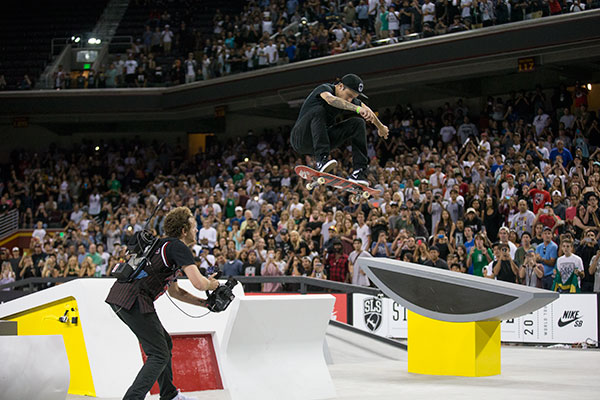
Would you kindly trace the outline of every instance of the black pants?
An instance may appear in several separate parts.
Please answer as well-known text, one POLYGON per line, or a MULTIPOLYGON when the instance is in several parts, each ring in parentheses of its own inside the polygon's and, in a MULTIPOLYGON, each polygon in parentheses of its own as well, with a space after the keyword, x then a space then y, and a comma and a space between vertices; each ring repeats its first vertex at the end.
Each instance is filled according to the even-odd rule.
POLYGON ((581 292, 584 293, 593 293, 593 289, 594 285, 593 282, 583 281, 581 281, 581 292))
POLYGON ((543 276, 542 281, 542 288, 548 290, 552 290, 552 286, 554 281, 554 279, 551 274, 547 276, 543 276))
POLYGON ((319 158, 330 154, 331 149, 341 147, 346 141, 350 139, 352 148, 354 169, 365 168, 368 164, 365 120, 359 117, 353 117, 327 128, 326 119, 326 113, 324 109, 316 109, 315 111, 307 113, 300 119, 296 123, 291 133, 291 144, 293 149, 298 153, 302 155, 308 154, 319 158))
POLYGON ((126 310, 114 305, 110 305, 121 320, 131 329, 138 339, 147 357, 146 362, 137 375, 133 383, 124 396, 122 400, 143 400, 152 387, 154 382, 158 381, 161 400, 172 400, 178 393, 173 383, 173 377, 171 361, 172 340, 162 325, 155 312, 144 314, 140 312, 137 301, 131 310, 126 310))

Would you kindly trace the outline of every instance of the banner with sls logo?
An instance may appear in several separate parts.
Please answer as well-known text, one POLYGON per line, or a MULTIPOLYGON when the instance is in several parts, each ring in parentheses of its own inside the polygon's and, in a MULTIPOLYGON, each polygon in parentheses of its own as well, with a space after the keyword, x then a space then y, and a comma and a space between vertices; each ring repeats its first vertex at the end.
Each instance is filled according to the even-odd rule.
POLYGON ((381 336, 397 338, 407 338, 407 324, 406 309, 387 297, 383 298, 354 293, 353 295, 353 325, 358 328, 381 336))
MULTIPOLYGON (((579 343, 589 338, 598 341, 598 318, 597 295, 593 294, 562 294, 556 301, 530 314, 516 319, 501 322, 501 341, 506 342, 539 343, 579 343)), ((357 328, 386 337, 401 339, 406 339, 408 331, 407 324, 406 309, 392 300, 385 297, 381 298, 354 293, 352 301, 353 305, 353 324, 357 328)))
POLYGON ((541 343, 575 343, 584 342, 587 338, 598 341, 598 321, 597 294, 561 294, 557 300, 531 314, 512 320, 503 321, 501 325, 501 340, 508 342, 541 343))

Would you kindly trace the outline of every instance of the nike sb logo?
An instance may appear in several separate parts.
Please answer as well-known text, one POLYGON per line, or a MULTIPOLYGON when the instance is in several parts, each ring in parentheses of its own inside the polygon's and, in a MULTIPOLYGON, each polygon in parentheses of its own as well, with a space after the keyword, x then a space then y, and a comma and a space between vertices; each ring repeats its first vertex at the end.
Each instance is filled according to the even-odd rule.
POLYGON ((559 319, 558 324, 559 327, 563 327, 568 325, 582 318, 583 317, 579 315, 579 311, 565 311, 562 317, 559 319))

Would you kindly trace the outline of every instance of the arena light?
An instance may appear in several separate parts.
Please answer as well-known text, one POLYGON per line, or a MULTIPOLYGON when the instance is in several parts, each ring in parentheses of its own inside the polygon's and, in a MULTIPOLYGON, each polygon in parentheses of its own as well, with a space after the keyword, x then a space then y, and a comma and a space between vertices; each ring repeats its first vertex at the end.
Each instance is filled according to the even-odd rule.
POLYGON ((101 39, 95 38, 93 37, 88 39, 88 44, 99 44, 101 43, 101 39))
POLYGON ((95 151, 99 151, 100 149, 100 147, 99 146, 95 146, 95 151))
POLYGON ((71 41, 75 43, 79 43, 81 41, 81 37, 79 36, 72 36, 71 39, 71 41))
POLYGON ((592 84, 590 83, 588 83, 587 86, 588 91, 591 91, 592 89, 592 84))

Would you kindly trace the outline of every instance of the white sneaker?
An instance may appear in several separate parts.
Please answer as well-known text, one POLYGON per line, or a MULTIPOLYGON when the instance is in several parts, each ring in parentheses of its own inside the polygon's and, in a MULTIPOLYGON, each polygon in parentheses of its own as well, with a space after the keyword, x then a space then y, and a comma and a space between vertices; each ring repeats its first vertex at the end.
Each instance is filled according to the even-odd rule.
POLYGON ((178 395, 173 398, 172 400, 198 400, 198 399, 194 397, 190 397, 186 396, 179 391, 178 390, 178 395))

